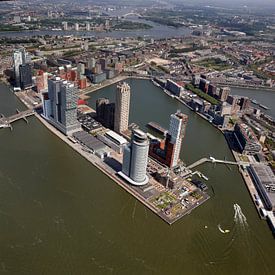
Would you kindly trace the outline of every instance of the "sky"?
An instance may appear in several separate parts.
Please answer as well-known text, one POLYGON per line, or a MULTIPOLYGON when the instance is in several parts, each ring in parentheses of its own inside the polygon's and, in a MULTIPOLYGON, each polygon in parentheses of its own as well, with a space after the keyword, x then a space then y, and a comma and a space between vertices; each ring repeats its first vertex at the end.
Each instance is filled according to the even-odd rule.
MULTIPOLYGON (((212 4, 219 5, 219 4, 222 5, 249 5, 253 4, 253 6, 259 5, 258 6, 262 7, 263 5, 274 6, 275 9, 275 0, 173 0, 175 1, 185 3, 200 3, 206 5, 212 4)), ((169 2, 169 0, 165 0, 168 2, 169 2)))

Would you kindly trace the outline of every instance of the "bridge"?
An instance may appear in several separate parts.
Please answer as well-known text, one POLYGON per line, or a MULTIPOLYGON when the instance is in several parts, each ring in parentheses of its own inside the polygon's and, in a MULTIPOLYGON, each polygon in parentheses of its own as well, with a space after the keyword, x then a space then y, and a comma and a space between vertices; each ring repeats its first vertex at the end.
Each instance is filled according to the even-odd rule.
POLYGON ((135 16, 142 17, 142 15, 138 13, 133 12, 129 12, 131 13, 128 13, 122 16, 122 17, 126 18, 125 17, 131 16, 135 16))
POLYGON ((12 123, 17 121, 23 119, 28 123, 27 117, 31 116, 35 114, 34 110, 28 110, 20 112, 17 108, 16 111, 17 113, 11 116, 7 117, 6 117, 3 115, 0 116, 0 128, 5 128, 9 127, 12 131, 12 123))
POLYGON ((191 169, 190 170, 206 162, 216 163, 218 164, 235 165, 245 165, 248 163, 242 162, 238 162, 223 160, 219 160, 214 158, 214 157, 211 157, 207 158, 203 158, 188 166, 187 169, 191 169))

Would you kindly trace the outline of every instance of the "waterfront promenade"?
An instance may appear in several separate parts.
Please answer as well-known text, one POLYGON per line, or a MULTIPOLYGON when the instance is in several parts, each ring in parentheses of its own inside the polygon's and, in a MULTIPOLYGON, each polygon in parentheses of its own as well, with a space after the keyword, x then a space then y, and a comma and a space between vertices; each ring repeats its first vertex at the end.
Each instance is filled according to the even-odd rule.
MULTIPOLYGON (((202 197, 195 203, 185 210, 183 209, 180 214, 174 215, 168 214, 163 211, 159 208, 154 205, 152 198, 148 198, 144 190, 138 187, 130 185, 122 180, 117 174, 117 172, 104 162, 100 160, 97 156, 86 151, 83 146, 78 143, 73 142, 66 136, 59 131, 38 114, 36 114, 37 119, 48 129, 88 161, 116 183, 125 190, 137 199, 154 213, 157 215, 170 225, 172 224, 184 216, 191 213, 193 210, 202 204, 210 198, 206 193, 203 193, 202 197)), ((168 190, 163 193, 169 193, 168 190)), ((150 186, 147 188, 150 189, 150 186)), ((161 193, 158 195, 162 195, 161 193)), ((151 179, 150 178, 149 183, 151 179)))

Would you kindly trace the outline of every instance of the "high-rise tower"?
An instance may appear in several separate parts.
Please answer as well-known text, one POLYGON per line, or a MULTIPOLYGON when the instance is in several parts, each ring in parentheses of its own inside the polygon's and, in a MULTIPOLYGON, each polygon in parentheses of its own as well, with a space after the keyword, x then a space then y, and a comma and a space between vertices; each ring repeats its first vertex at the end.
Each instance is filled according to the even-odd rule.
POLYGON ((170 118, 169 135, 171 136, 171 140, 170 141, 174 146, 171 164, 172 168, 178 164, 181 147, 183 138, 185 133, 188 117, 180 112, 175 113, 177 114, 171 114, 170 118))
POLYGON ((140 130, 133 130, 131 141, 131 143, 124 147, 123 158, 122 171, 118 173, 121 177, 127 180, 131 184, 139 186, 147 184, 149 180, 148 176, 146 174, 148 160, 149 142, 148 138, 146 134, 140 130))
POLYGON ((15 81, 16 87, 20 87, 20 65, 22 65, 26 63, 26 58, 27 60, 25 49, 23 48, 18 49, 14 50, 13 54, 13 58, 14 74, 15 81))
POLYGON ((78 91, 76 87, 71 83, 67 81, 62 80, 58 77, 48 80, 48 93, 43 95, 43 106, 48 107, 44 109, 44 115, 54 126, 67 135, 74 131, 81 129, 79 122, 77 120, 77 107, 78 91))
POLYGON ((115 117, 114 130, 119 133, 121 133, 127 130, 128 128, 129 117, 130 101, 130 86, 125 82, 123 83, 118 85, 117 88, 116 94, 115 109, 115 117))

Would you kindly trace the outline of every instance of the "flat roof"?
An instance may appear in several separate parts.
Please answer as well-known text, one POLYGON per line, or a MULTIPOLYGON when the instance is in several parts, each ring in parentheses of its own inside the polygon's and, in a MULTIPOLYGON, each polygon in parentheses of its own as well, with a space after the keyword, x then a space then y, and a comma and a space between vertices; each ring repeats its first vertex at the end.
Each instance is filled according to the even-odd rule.
POLYGON ((271 188, 275 188, 275 176, 272 170, 268 165, 262 164, 252 164, 251 166, 254 170, 266 191, 270 200, 273 205, 275 205, 275 191, 269 190, 269 186, 271 188))
POLYGON ((122 145, 123 144, 127 143, 128 141, 123 137, 115 132, 111 130, 110 130, 106 132, 106 135, 110 136, 112 138, 117 141, 118 141, 118 143, 122 145))
POLYGON ((73 133, 73 136, 82 143, 90 149, 96 152, 109 151, 109 149, 104 143, 100 141, 96 138, 84 131, 80 131, 73 133))

